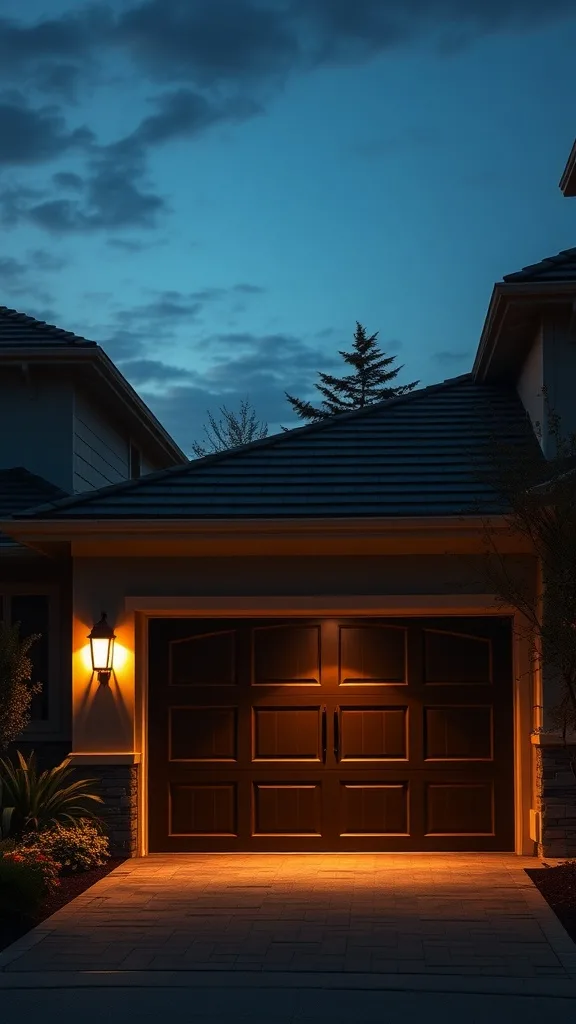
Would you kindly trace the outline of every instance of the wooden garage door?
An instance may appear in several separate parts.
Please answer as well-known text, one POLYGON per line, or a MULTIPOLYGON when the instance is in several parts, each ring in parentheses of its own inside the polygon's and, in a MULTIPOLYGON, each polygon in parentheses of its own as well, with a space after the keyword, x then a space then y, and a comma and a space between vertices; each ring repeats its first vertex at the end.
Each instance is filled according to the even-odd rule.
POLYGON ((149 842, 151 851, 508 850, 513 848, 512 705, 510 620, 502 618, 219 620, 189 619, 155 619, 150 622, 149 723, 149 842))

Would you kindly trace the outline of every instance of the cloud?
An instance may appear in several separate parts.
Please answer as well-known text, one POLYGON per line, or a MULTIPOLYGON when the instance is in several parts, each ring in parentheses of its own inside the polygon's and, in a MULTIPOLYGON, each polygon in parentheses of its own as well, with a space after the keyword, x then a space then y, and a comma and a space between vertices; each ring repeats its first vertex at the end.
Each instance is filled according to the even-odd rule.
POLYGON ((175 91, 155 97, 153 101, 158 109, 156 113, 146 116, 132 133, 108 147, 107 153, 113 158, 115 154, 142 156, 152 147, 177 138, 191 138, 219 121, 244 119, 255 115, 260 109, 256 103, 248 100, 234 100, 219 104, 214 103, 198 92, 184 88, 175 91))
POLYGON ((158 79, 172 81, 192 81, 203 87, 237 84, 239 80, 275 78, 286 72, 300 60, 301 45, 287 4, 253 2, 249 0, 212 0, 211 4, 203 0, 144 0, 125 11, 118 20, 114 35, 115 41, 127 51, 134 61, 158 79))
POLYGON ((433 354, 432 358, 437 362, 443 365, 451 366, 455 364, 466 362, 470 363, 473 355, 472 351, 462 350, 441 350, 433 354))
POLYGON ((58 172, 52 175, 52 180, 54 184, 60 188, 69 190, 80 191, 83 189, 84 183, 81 176, 72 172, 58 172))
POLYGON ((125 252, 137 253, 161 244, 163 244, 158 241, 141 240, 118 238, 109 238, 106 243, 110 247, 118 249, 125 252))
POLYGON ((194 371, 178 366, 171 365, 159 360, 151 359, 125 360, 121 367, 123 373, 136 388, 145 385, 164 385, 170 382, 176 382, 188 379, 193 379, 196 375, 194 371))
POLYGON ((112 27, 113 15, 109 8, 101 4, 87 4, 81 10, 73 9, 56 17, 39 18, 33 23, 23 23, 13 18, 0 18, 0 78, 21 81, 25 80, 45 94, 50 92, 70 98, 79 83, 93 67, 99 48, 104 42, 112 27))
POLYGON ((94 134, 86 127, 77 128, 71 131, 67 130, 65 119, 57 106, 46 106, 36 109, 30 108, 24 96, 16 91, 0 93, 0 165, 20 165, 40 163, 57 157, 73 148, 85 149, 94 143, 94 134))
POLYGON ((82 199, 49 199, 35 205, 30 205, 19 214, 21 218, 26 218, 36 225, 53 234, 65 234, 136 227, 143 228, 155 228, 157 215, 168 208, 164 199, 152 191, 144 190, 141 186, 142 172, 137 168, 114 167, 104 163, 86 177, 82 185, 84 194, 82 199))
POLYGON ((204 351, 210 354, 213 363, 205 370, 188 371, 188 381, 171 382, 168 376, 159 384, 166 383, 166 387, 151 389, 151 384, 144 383, 142 395, 155 413, 185 449, 189 450, 193 441, 201 436, 208 410, 215 412, 224 404, 231 408, 237 408, 244 397, 248 396, 260 418, 268 423, 273 430, 279 430, 281 423, 287 425, 293 422, 293 415, 286 401, 285 390, 307 398, 311 393, 318 369, 331 370, 339 359, 293 335, 279 334, 254 335, 248 332, 209 335, 202 343, 204 351))
MULTIPOLYGON (((26 220, 52 234, 155 228, 171 206, 146 178, 150 151, 177 140, 191 140, 218 124, 242 122, 261 113, 267 97, 291 75, 312 68, 358 62, 422 40, 443 56, 489 33, 528 31, 576 16, 573 0, 450 0, 209 0, 125 0, 120 4, 86 3, 58 16, 39 18, 32 23, 0 18, 0 78, 23 91, 0 96, 0 166, 34 166, 75 150, 85 160, 82 176, 59 170, 52 181, 54 190, 37 197, 25 193, 26 185, 4 186, 0 196, 0 217, 5 227, 26 220), (165 90, 150 100, 155 107, 121 138, 104 146, 87 127, 69 128, 60 107, 45 105, 46 94, 75 97, 83 84, 109 85, 114 78, 125 83, 148 81, 161 83, 165 90), (38 108, 24 100, 35 92, 41 97, 38 108)), ((368 143, 366 155, 390 143, 368 143)))
POLYGON ((39 284, 39 275, 46 272, 57 272, 66 266, 66 260, 42 249, 34 249, 27 252, 25 258, 7 257, 0 257, 0 288, 3 293, 10 296, 28 296, 47 305, 53 301, 52 295, 39 284))

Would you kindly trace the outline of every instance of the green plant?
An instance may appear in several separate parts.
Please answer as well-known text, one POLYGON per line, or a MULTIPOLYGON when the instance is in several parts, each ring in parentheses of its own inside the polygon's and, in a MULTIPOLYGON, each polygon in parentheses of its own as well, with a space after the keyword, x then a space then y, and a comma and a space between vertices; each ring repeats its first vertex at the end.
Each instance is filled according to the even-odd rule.
MULTIPOLYGON (((60 863, 63 874, 86 871, 92 868, 104 865, 110 856, 109 842, 107 837, 96 823, 84 817, 72 825, 58 823, 43 831, 34 835, 32 843, 28 848, 35 851, 42 851, 60 863)), ((29 835, 29 841, 33 838, 29 835)))
POLYGON ((30 707, 33 696, 42 690, 41 683, 31 683, 33 666, 29 654, 30 648, 40 636, 35 634, 24 638, 20 638, 20 623, 10 624, 0 620, 0 749, 4 749, 22 733, 30 719, 30 707))
POLYGON ((7 760, 0 759, 0 777, 2 781, 4 806, 13 808, 11 832, 16 835, 22 835, 30 831, 39 832, 58 822, 73 824, 83 817, 92 818, 96 817, 90 805, 94 803, 103 803, 102 798, 90 790, 97 780, 71 780, 73 772, 68 758, 56 767, 39 773, 34 752, 29 755, 28 760, 17 750, 18 767, 7 760))
POLYGON ((57 887, 59 865, 51 858, 34 856, 30 858, 18 850, 0 855, 0 913, 35 916, 44 898, 57 887))

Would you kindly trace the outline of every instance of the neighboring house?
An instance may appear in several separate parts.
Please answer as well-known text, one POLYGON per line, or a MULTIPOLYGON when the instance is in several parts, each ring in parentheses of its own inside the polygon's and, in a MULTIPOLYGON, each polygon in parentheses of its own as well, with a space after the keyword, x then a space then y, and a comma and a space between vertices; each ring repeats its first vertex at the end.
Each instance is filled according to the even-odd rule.
MULTIPOLYGON (((102 777, 115 845, 131 853, 199 851, 514 850, 521 854, 576 855, 574 785, 568 784, 567 752, 545 718, 554 696, 534 669, 514 609, 503 609, 482 582, 480 525, 489 516, 510 569, 536 585, 537 565, 533 551, 505 528, 505 509, 484 480, 489 436, 539 451, 536 424, 543 423, 542 387, 570 430, 574 427, 576 250, 570 250, 496 283, 472 373, 368 408, 106 488, 46 503, 0 524, 18 542, 72 568, 72 759, 83 770, 102 777), (99 682, 86 640, 103 607, 117 635, 112 676, 99 682)), ((543 458, 550 443, 543 432, 543 458)))
MULTIPOLYGON (((95 343, 5 307, 0 307, 0 515, 1 519, 52 500, 145 475, 151 471, 187 463, 187 459, 100 347, 95 343)), ((22 634, 41 633, 41 638, 31 650, 35 677, 43 682, 42 695, 34 701, 32 722, 25 739, 40 749, 43 758, 52 760, 69 752, 71 741, 71 564, 67 544, 57 559, 46 558, 33 547, 19 545, 5 534, 0 534, 0 618, 21 622, 22 634)))

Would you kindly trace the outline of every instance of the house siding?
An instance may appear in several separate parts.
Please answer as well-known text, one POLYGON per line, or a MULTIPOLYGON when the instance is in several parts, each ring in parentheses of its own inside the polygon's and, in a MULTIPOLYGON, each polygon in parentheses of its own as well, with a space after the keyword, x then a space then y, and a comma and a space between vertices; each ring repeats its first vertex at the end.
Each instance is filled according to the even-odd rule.
POLYGON ((520 371, 516 386, 518 394, 528 414, 536 433, 540 436, 539 426, 544 428, 544 398, 542 389, 544 384, 543 373, 544 366, 543 359, 543 343, 542 330, 540 329, 535 338, 520 371))
POLYGON ((44 478, 68 493, 73 490, 72 463, 73 388, 70 380, 31 366, 28 378, 20 367, 3 367, 0 381, 0 468, 5 469, 21 466, 44 478))
MULTIPOLYGON (((568 436, 576 431, 576 403, 574 399, 574 387, 576 380, 576 334, 570 331, 570 321, 568 317, 554 316, 545 321, 543 329, 543 376, 550 412, 559 417, 559 426, 563 435, 568 436)), ((555 454, 553 438, 545 436, 544 452, 549 458, 555 454)))
POLYGON ((129 478, 129 436, 120 428, 116 428, 106 415, 102 415, 84 394, 77 392, 75 396, 73 444, 74 458, 74 491, 79 492, 120 482, 129 478))

